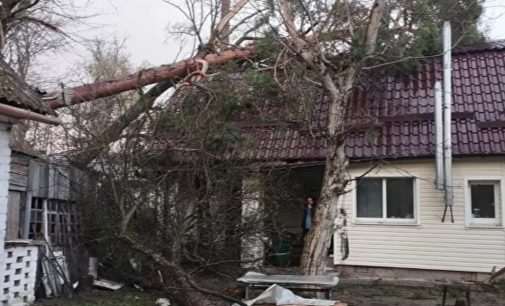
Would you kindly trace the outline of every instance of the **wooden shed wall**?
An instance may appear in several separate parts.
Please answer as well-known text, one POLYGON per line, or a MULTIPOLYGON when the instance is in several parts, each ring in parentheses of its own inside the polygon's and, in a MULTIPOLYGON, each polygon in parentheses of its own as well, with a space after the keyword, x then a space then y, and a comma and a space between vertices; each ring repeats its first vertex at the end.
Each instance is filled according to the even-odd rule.
POLYGON ((12 152, 10 167, 9 190, 25 192, 27 190, 28 180, 29 165, 31 157, 27 155, 20 153, 16 152, 12 152))

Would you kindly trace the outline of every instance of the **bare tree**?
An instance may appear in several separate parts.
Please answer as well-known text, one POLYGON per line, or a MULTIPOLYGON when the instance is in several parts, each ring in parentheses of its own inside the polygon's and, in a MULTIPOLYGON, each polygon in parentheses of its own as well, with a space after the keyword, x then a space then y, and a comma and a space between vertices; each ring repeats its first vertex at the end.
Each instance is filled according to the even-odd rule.
MULTIPOLYGON (((51 101, 54 108, 115 94, 165 80, 157 85, 157 94, 177 84, 199 87, 191 78, 204 76, 208 64, 220 64, 254 56, 260 57, 255 65, 258 69, 273 71, 273 78, 285 93, 296 88, 284 86, 282 82, 300 77, 314 88, 322 90, 329 104, 328 122, 324 134, 327 144, 327 155, 320 204, 317 209, 313 227, 306 241, 302 267, 307 274, 318 274, 324 272, 326 251, 333 231, 333 222, 338 212, 338 200, 345 191, 347 180, 345 176, 348 162, 344 151, 345 137, 348 130, 348 103, 364 72, 377 67, 385 67, 412 57, 408 55, 418 44, 416 33, 427 19, 434 17, 417 13, 418 6, 406 1, 390 1, 380 0, 372 1, 252 1, 240 0, 230 7, 228 14, 218 20, 215 16, 219 15, 219 2, 211 2, 209 9, 200 1, 186 1, 186 7, 178 7, 176 3, 168 1, 189 19, 189 27, 180 33, 194 36, 200 44, 196 56, 167 67, 161 67, 140 72, 125 79, 85 85, 73 89, 73 94, 67 102, 56 96, 51 101), (244 49, 237 45, 226 51, 227 42, 221 38, 231 36, 223 30, 242 34, 260 30, 267 33, 261 37, 251 39, 257 43, 244 49), (248 15, 234 25, 229 22, 249 4, 253 9, 252 16, 256 17, 256 22, 247 23, 248 15), (265 53, 265 40, 269 37, 276 41, 276 45, 265 53), (208 43, 203 43, 205 35, 211 38, 208 43), (245 30, 236 26, 248 24, 245 30), (284 80, 279 73, 285 74, 284 80), (397 53, 390 50, 402 50, 397 53), (391 36, 391 32, 399 34, 391 36)), ((148 95, 148 104, 141 100, 126 112, 128 122, 113 125, 111 136, 90 157, 89 161, 105 148, 104 144, 117 140, 123 130, 137 119, 140 114, 151 108, 156 95, 148 95)), ((425 48, 416 55, 424 56, 425 48)), ((430 4, 429 9, 438 6, 430 4)), ((223 10, 228 10, 225 2, 223 10)))
MULTIPOLYGON (((33 69, 37 59, 51 52, 55 52, 76 40, 65 33, 68 27, 75 25, 83 21, 86 17, 77 15, 75 5, 67 1, 53 0, 5 0, 0 2, 0 50, 5 59, 17 72, 23 79, 41 82, 40 76, 35 77, 33 69)), ((36 135, 40 141, 38 148, 42 147, 41 143, 45 143, 49 138, 50 129, 45 125, 32 122, 23 122, 16 125, 12 134, 13 144, 18 148, 33 150, 35 144, 26 136, 29 129, 31 135, 36 135)))
POLYGON ((27 78, 29 74, 35 59, 44 54, 58 49, 74 40, 65 31, 71 26, 84 21, 87 17, 78 15, 76 6, 66 1, 56 0, 5 0, 1 1, 0 12, 0 48, 4 56, 23 78, 27 78))
POLYGON ((459 43, 464 40, 471 41, 479 36, 474 34, 475 16, 479 14, 479 2, 471 0, 460 3, 442 1, 433 5, 411 1, 388 1, 382 0, 368 1, 293 1, 283 0, 278 3, 280 23, 288 36, 278 38, 284 44, 287 56, 304 65, 306 70, 313 71, 309 83, 321 87, 329 105, 328 118, 325 134, 326 146, 325 171, 319 204, 316 209, 313 226, 306 240, 302 260, 302 268, 306 274, 319 274, 324 273, 326 262, 325 258, 334 232, 334 221, 340 210, 339 199, 345 193, 348 180, 346 173, 348 162, 345 152, 345 141, 347 133, 353 129, 353 115, 350 110, 353 95, 360 87, 360 83, 367 79, 372 82, 381 83, 380 73, 371 78, 366 75, 372 72, 379 72, 379 68, 390 67, 395 64, 438 54, 440 48, 432 47, 438 43, 439 27, 444 19, 451 19, 455 14, 459 16, 458 25, 459 35, 454 42, 459 43))
MULTIPOLYGON (((241 178, 249 174, 252 161, 223 157, 234 156, 242 149, 247 139, 241 135, 231 119, 241 115, 245 108, 238 103, 219 103, 229 95, 229 90, 223 90, 223 84, 229 83, 231 76, 225 75, 220 79, 200 83, 198 87, 181 86, 173 97, 170 105, 155 107, 143 118, 127 128, 113 147, 96 156, 91 170, 99 186, 98 192, 101 196, 95 205, 96 209, 87 226, 95 230, 92 235, 91 248, 98 252, 104 260, 122 249, 121 253, 138 259, 147 270, 161 274, 160 286, 169 292, 179 305, 218 305, 220 300, 241 303, 235 298, 229 297, 217 290, 212 290, 200 285, 199 276, 202 272, 223 273, 220 268, 225 264, 238 267, 243 262, 240 256, 240 242, 243 237, 254 235, 261 237, 278 233, 273 212, 263 211, 247 216, 247 220, 242 220, 241 209, 242 200, 259 200, 256 191, 244 189, 241 184, 241 178), (95 239, 108 239, 102 244, 92 244, 95 239)), ((114 265, 121 261, 113 255, 114 265)), ((268 172, 263 172, 264 177, 268 177, 268 172)), ((91 144, 95 139, 88 139, 91 144)))
POLYGON ((215 65, 224 64, 232 60, 248 58, 254 52, 253 48, 226 50, 228 46, 222 43, 222 37, 229 35, 224 33, 233 17, 238 15, 247 3, 247 0, 239 0, 224 14, 229 9, 225 7, 221 10, 224 15, 219 19, 220 1, 213 1, 210 8, 206 6, 200 1, 188 1, 186 8, 179 7, 177 4, 165 1, 183 12, 188 11, 188 16, 195 19, 191 23, 189 34, 199 36, 194 31, 202 31, 205 26, 211 26, 209 42, 200 45, 198 54, 193 58, 155 69, 147 69, 125 77, 118 76, 111 78, 116 80, 115 82, 98 80, 93 83, 71 88, 65 93, 53 93, 47 100, 50 106, 54 109, 110 96, 131 90, 137 90, 140 94, 136 102, 128 106, 121 115, 107 127, 99 130, 101 134, 95 135, 98 140, 94 146, 80 152, 73 159, 84 165, 91 161, 107 147, 118 139, 123 131, 133 122, 152 108, 157 98, 178 83, 183 83, 192 80, 196 77, 202 78, 207 70, 208 65, 215 65), (144 92, 142 86, 158 83, 144 92), (64 96, 69 101, 63 101, 64 96), (218 54, 212 52, 223 51, 218 54), (198 10, 199 14, 195 15, 198 10))
MULTIPOLYGON (((295 23, 292 5, 287 1, 281 1, 280 10, 284 24, 289 35, 292 48, 310 69, 317 69, 321 83, 329 98, 329 118, 327 128, 327 153, 325 171, 319 204, 316 209, 314 224, 306 240, 302 260, 302 267, 306 274, 320 274, 324 272, 327 250, 333 234, 333 223, 338 211, 338 198, 345 193, 346 181, 346 170, 348 162, 345 152, 346 104, 355 85, 361 62, 349 61, 347 67, 334 72, 332 65, 328 60, 329 54, 321 40, 322 31, 328 30, 323 27, 319 27, 312 21, 313 27, 309 38, 298 31, 295 23)), ((377 39, 385 9, 385 0, 376 0, 373 4, 368 18, 363 21, 367 25, 362 44, 365 56, 373 56, 376 49, 377 39)), ((332 20, 331 9, 323 20, 323 24, 348 24, 350 35, 354 30, 353 20, 332 20)), ((307 12, 309 20, 314 18, 311 13, 307 12)))

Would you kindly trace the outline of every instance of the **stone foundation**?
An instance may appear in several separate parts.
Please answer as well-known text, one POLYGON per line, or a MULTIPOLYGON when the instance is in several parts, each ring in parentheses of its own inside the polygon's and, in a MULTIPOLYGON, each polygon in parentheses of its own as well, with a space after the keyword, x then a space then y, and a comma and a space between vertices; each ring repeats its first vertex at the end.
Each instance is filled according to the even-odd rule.
POLYGON ((341 279, 370 280, 384 280, 397 281, 401 283, 405 281, 424 282, 453 281, 486 281, 491 275, 487 273, 465 272, 414 269, 398 268, 375 267, 363 266, 334 266, 334 272, 337 272, 341 279))

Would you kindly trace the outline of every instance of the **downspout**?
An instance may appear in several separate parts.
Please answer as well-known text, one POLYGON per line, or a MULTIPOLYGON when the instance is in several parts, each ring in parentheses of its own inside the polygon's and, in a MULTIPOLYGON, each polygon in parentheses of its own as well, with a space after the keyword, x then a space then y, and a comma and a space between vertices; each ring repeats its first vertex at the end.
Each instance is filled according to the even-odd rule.
POLYGON ((443 99, 442 84, 439 80, 435 84, 435 93, 434 91, 435 99, 435 146, 436 168, 436 176, 435 185, 436 189, 441 191, 445 190, 445 185, 444 152, 444 137, 443 130, 444 132, 443 119, 443 99))
POLYGON ((452 168, 452 143, 451 139, 452 133, 451 129, 452 111, 452 35, 450 22, 444 22, 443 29, 443 49, 444 54, 443 59, 443 88, 444 92, 443 96, 444 122, 444 137, 443 141, 444 145, 444 169, 445 201, 445 208, 442 222, 444 222, 447 210, 448 207, 451 213, 451 222, 454 222, 453 211, 453 191, 452 168))

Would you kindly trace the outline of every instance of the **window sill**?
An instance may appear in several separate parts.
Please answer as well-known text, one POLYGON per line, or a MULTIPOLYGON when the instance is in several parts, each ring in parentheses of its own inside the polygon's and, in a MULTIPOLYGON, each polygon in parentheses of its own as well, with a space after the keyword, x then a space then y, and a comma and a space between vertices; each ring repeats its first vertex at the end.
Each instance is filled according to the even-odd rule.
POLYGON ((352 223, 355 225, 375 225, 382 226, 380 225, 387 226, 420 226, 420 225, 416 220, 410 221, 392 221, 386 220, 382 221, 362 220, 354 220, 352 223))
POLYGON ((465 228, 468 229, 502 229, 504 228, 502 224, 489 224, 475 223, 471 223, 469 224, 465 224, 465 228))

